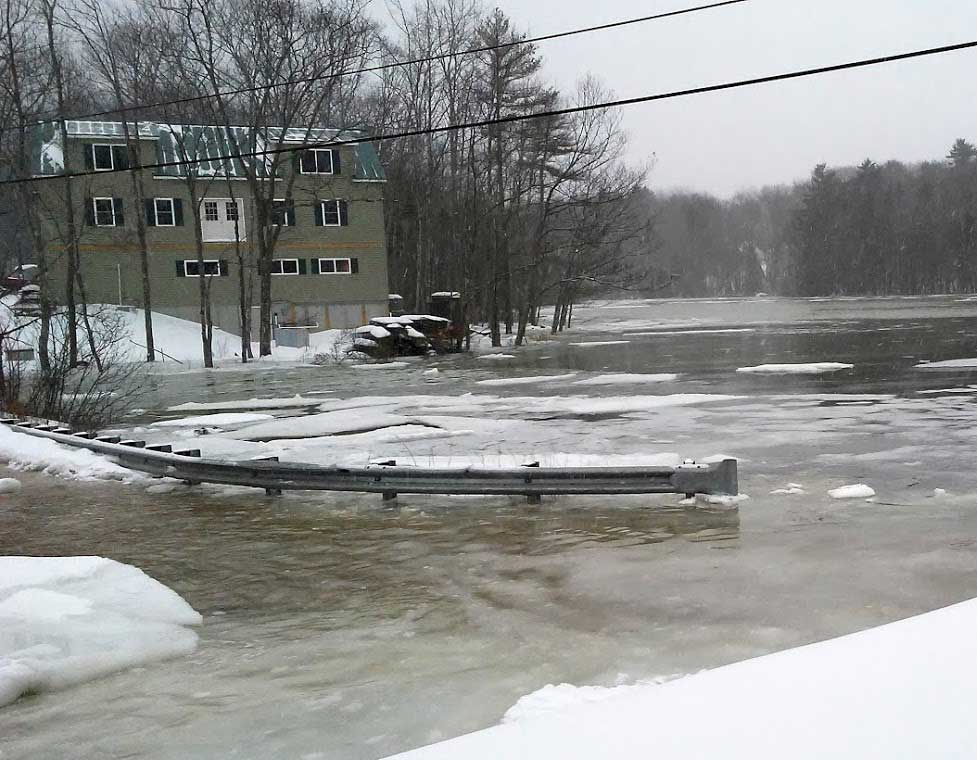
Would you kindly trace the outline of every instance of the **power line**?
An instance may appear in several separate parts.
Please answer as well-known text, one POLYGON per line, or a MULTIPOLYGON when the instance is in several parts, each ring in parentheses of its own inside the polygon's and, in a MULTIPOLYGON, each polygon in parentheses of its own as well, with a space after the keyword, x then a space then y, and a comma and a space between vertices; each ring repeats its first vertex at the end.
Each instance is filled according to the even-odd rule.
MULTIPOLYGON (((512 41, 495 45, 486 45, 455 52, 438 54, 402 61, 374 65, 353 70, 281 81, 274 83, 228 90, 147 104, 139 104, 65 117, 65 120, 82 120, 174 105, 182 105, 207 100, 218 97, 226 97, 284 87, 311 83, 322 80, 380 72, 391 69, 434 62, 457 56, 464 56, 538 43, 584 34, 607 30, 711 10, 744 3, 751 0, 724 0, 718 2, 645 16, 512 41)), ((57 113, 49 110, 46 114, 56 119, 57 113)), ((45 120, 38 120, 39 125, 45 120)))
POLYGON ((234 153, 212 157, 161 162, 137 167, 106 170, 88 170, 69 174, 47 175, 0 181, 0 185, 111 174, 141 170, 187 166, 218 161, 235 160, 279 155, 317 148, 328 148, 367 142, 376 142, 435 134, 569 115, 760 85, 897 62, 977 48, 977 40, 968 42, 789 72, 631 98, 497 118, 373 136, 323 142, 304 143, 293 147, 234 153))

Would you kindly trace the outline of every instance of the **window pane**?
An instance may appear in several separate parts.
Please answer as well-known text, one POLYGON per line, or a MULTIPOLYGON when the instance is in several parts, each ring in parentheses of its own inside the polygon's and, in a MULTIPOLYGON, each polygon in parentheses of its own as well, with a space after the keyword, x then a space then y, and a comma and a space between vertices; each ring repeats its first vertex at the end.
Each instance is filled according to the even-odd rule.
POLYGON ((298 261, 292 259, 280 260, 283 275, 284 274, 298 274, 298 261))
POLYGON ((184 263, 186 275, 189 276, 198 276, 199 271, 198 268, 198 263, 195 261, 185 261, 184 263))
POLYGON ((350 259, 335 259, 336 273, 350 273, 350 259))
POLYGON ((174 222, 173 203, 172 199, 155 199, 156 215, 156 224, 160 226, 173 226, 174 222))
POLYGON ((94 168, 101 170, 109 170, 113 168, 112 151, 110 145, 93 145, 94 161, 94 168))
POLYGON ((282 226, 288 226, 288 213, 287 215, 288 203, 284 200, 274 200, 272 207, 272 224, 282 226))
POLYGON ((326 201, 322 203, 323 213, 323 219, 324 225, 330 225, 336 226, 340 225, 339 201, 326 201))
POLYGON ((332 152, 329 150, 316 150, 316 169, 318 173, 332 173, 332 152))
POLYGON ((238 205, 234 202, 226 202, 225 206, 226 210, 226 219, 229 221, 235 221, 239 219, 238 212, 238 205))
POLYGON ((270 270, 271 274, 281 274, 282 270, 282 264, 281 260, 274 259, 271 263, 271 268, 270 270))
POLYGON ((219 261, 205 261, 204 266, 205 274, 210 275, 215 275, 219 274, 219 261))
POLYGON ((315 173, 317 170, 317 163, 316 152, 312 150, 306 150, 301 155, 301 171, 304 173, 315 173))
POLYGON ((320 259, 320 273, 335 273, 336 269, 335 267, 336 263, 334 259, 320 259))
POLYGON ((95 221, 98 226, 115 226, 113 202, 111 198, 94 199, 95 211, 95 221))
POLYGON ((218 205, 216 201, 204 201, 204 220, 210 222, 215 222, 219 221, 218 205))

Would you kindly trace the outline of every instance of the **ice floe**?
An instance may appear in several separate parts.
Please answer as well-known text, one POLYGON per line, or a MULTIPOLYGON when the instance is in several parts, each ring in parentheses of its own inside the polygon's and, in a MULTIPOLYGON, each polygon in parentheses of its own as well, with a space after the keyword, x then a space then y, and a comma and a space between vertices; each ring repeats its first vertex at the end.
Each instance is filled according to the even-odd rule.
POLYGON ((768 364, 738 368, 736 372, 747 374, 822 374, 851 369, 855 366, 851 364, 832 362, 817 362, 815 363, 773 364, 768 364))
POLYGON ((258 413, 237 413, 229 412, 196 416, 160 421, 152 423, 151 427, 228 427, 254 423, 275 418, 274 415, 258 413))
POLYGON ((386 362, 384 363, 368 363, 351 365, 353 368, 359 370, 394 370, 407 368, 411 365, 406 362, 386 362))
POLYGON ((614 340, 610 341, 570 342, 568 345, 579 348, 625 345, 630 343, 632 341, 624 340, 614 340))
POLYGON ((542 376, 535 376, 513 377, 491 379, 478 381, 476 385, 485 386, 497 386, 526 385, 569 381, 577 377, 576 373, 569 374, 542 376))
POLYGON ((7 494, 19 492, 22 488, 22 482, 14 478, 0 478, 0 494, 7 494))
POLYGON ((876 495, 876 491, 866 484, 855 484, 841 487, 830 490, 828 494, 831 498, 838 499, 849 499, 870 498, 876 495))
POLYGON ((679 375, 666 373, 656 374, 646 374, 620 373, 618 374, 607 374, 576 381, 574 385, 586 386, 629 385, 651 384, 676 381, 679 375))
POLYGON ((237 400, 202 402, 187 402, 179 405, 168 407, 167 411, 172 412, 195 411, 222 411, 302 408, 314 406, 320 404, 322 399, 312 398, 307 398, 298 395, 291 397, 254 398, 245 400, 237 400))
POLYGON ((0 557, 0 706, 12 702, 24 694, 56 689, 94 679, 116 671, 190 653, 197 646, 197 634, 188 627, 202 623, 201 616, 175 592, 134 567, 101 557, 7 557, 0 557))
POLYGON ((977 358, 963 358, 959 359, 934 362, 925 362, 915 365, 915 369, 926 370, 943 370, 972 369, 977 368, 977 358))

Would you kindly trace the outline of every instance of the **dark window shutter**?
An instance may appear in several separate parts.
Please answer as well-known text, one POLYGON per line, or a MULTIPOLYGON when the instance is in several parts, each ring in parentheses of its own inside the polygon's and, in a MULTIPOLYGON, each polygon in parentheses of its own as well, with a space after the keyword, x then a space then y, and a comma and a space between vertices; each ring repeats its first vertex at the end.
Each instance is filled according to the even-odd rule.
POLYGON ((115 169, 125 169, 129 168, 129 158, 127 146, 112 146, 111 148, 113 159, 113 165, 115 169))
POLYGON ((341 165, 340 150, 332 150, 332 160, 333 172, 336 176, 341 174, 341 165))
POLYGON ((185 270, 184 261, 180 260, 176 260, 176 275, 179 277, 185 277, 185 270))
MULTIPOLYGON (((91 226, 95 226, 95 218, 94 201, 92 197, 87 197, 85 203, 85 220, 87 225, 91 226)), ((88 152, 89 156, 90 152, 88 152)))
POLYGON ((316 202, 314 207, 315 225, 318 226, 324 226, 324 211, 322 202, 316 202))
POLYGON ((177 198, 173 199, 174 217, 175 226, 184 226, 183 209, 182 200, 177 198))
POLYGON ((285 214, 286 218, 286 222, 288 226, 292 227, 296 226, 296 217, 294 205, 289 205, 286 209, 285 214))
POLYGON ((351 274, 359 274, 359 267, 358 258, 350 258, 350 268, 351 274))
POLYGON ((320 262, 319 258, 314 258, 311 260, 312 268, 312 274, 320 274, 320 262))
POLYGON ((94 145, 88 144, 90 145, 84 145, 84 165, 86 170, 94 170, 94 145))
POLYGON ((227 260, 221 259, 219 262, 219 276, 223 277, 228 275, 229 272, 227 260))
POLYGON ((155 215, 155 200, 152 198, 148 198, 144 200, 146 219, 146 224, 149 226, 155 226, 156 222, 155 215))
POLYGON ((340 200, 338 203, 339 207, 340 223, 341 226, 348 226, 349 223, 348 218, 348 203, 344 200, 340 200))
POLYGON ((307 275, 307 260, 301 257, 298 261, 298 271, 300 275, 307 275))
POLYGON ((119 198, 113 198, 113 203, 115 219, 115 226, 119 227, 124 226, 124 214, 123 199, 119 198))

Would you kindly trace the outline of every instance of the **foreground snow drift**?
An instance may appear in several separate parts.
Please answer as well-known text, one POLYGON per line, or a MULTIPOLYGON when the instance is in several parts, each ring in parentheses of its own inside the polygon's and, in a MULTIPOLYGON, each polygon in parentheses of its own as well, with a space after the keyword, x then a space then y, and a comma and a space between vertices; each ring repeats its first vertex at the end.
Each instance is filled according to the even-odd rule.
POLYGON ((134 567, 100 557, 0 557, 0 707, 27 693, 55 689, 89 680, 123 669, 192 652, 197 645, 197 634, 185 626, 198 625, 202 619, 179 595, 134 567))
POLYGON ((584 688, 577 699, 568 698, 568 686, 558 690, 552 711, 534 709, 527 718, 397 756, 403 760, 599 760, 710 758, 740 760, 848 758, 852 760, 977 757, 977 724, 972 715, 977 698, 977 599, 921 616, 817 644, 762 657, 659 685, 621 687, 596 695, 584 688))

